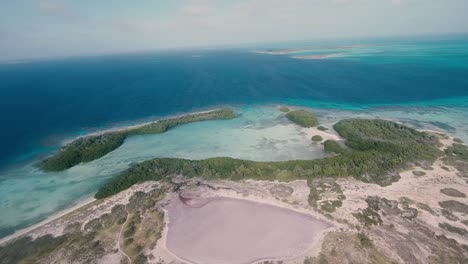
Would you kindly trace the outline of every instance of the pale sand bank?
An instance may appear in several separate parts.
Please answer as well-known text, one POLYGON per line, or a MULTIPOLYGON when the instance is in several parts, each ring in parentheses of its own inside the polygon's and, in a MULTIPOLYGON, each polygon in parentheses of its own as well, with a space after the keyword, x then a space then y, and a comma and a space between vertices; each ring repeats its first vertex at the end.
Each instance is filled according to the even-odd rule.
POLYGON ((332 128, 332 126, 326 126, 330 128, 326 131, 322 131, 320 130, 316 127, 306 128, 302 128, 302 130, 305 134, 308 139, 310 140, 313 136, 318 135, 322 137, 323 139, 323 141, 329 140, 338 141, 343 141, 343 137, 342 139, 332 128))
POLYGON ((118 125, 114 127, 108 129, 104 129, 93 132, 87 133, 84 135, 78 136, 71 138, 66 139, 62 141, 62 145, 66 145, 81 138, 85 138, 89 137, 98 136, 105 134, 116 132, 120 132, 129 130, 133 129, 137 129, 145 126, 157 123, 162 120, 176 118, 188 115, 192 115, 201 114, 212 112, 222 109, 222 107, 217 108, 203 111, 197 111, 183 114, 166 116, 156 120, 143 122, 133 125, 122 125, 120 126, 118 125))
POLYGON ((313 60, 317 60, 331 58, 340 56, 341 55, 337 53, 331 53, 333 54, 328 54, 310 55, 294 56, 290 57, 296 59, 313 60))
POLYGON ((191 206, 184 203, 179 199, 172 199, 166 209, 168 213, 167 248, 180 258, 193 263, 215 264, 220 263, 250 263, 262 260, 289 258, 302 254, 312 246, 317 246, 322 232, 331 227, 331 225, 310 215, 288 209, 262 203, 224 197, 217 197, 205 201, 199 206, 191 206))

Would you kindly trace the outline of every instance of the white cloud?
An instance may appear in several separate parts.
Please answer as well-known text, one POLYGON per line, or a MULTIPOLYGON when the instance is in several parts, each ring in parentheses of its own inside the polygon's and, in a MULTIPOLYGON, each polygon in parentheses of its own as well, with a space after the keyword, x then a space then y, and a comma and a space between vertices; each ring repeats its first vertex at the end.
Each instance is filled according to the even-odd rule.
POLYGON ((40 12, 46 15, 62 18, 75 18, 77 14, 75 10, 65 3, 64 1, 60 0, 40 0, 37 6, 40 12))
MULTIPOLYGON (((9 56, 15 49, 19 55, 35 53, 42 54, 60 53, 67 54, 128 51, 195 46, 209 46, 229 44, 299 40, 311 40, 324 38, 423 34, 435 32, 468 32, 468 17, 463 13, 467 6, 466 0, 453 0, 449 1, 435 0, 228 0, 180 0, 161 11, 157 4, 140 7, 136 9, 126 8, 125 3, 114 6, 101 4, 100 9, 94 9, 96 4, 87 1, 55 0, 35 0, 36 13, 65 21, 66 23, 29 17, 22 26, 14 27, 9 31, 19 32, 30 40, 21 42, 24 46, 15 45, 12 36, 6 35, 0 55, 9 56)), ((127 7, 134 7, 134 3, 129 2, 127 7)), ((23 23, 10 23, 14 25, 23 23)))

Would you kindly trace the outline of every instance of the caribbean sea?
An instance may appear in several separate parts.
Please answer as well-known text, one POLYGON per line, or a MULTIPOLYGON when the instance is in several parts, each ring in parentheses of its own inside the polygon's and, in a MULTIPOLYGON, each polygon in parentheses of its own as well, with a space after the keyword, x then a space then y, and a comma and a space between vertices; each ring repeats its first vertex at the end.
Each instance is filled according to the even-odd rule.
POLYGON ((256 160, 275 160, 321 158, 324 154, 306 138, 300 129, 288 123, 276 106, 282 104, 313 109, 322 124, 330 124, 346 117, 375 117, 395 120, 416 128, 432 129, 451 134, 468 143, 468 37, 445 37, 445 38, 369 40, 347 42, 268 45, 239 49, 193 50, 174 51, 8 63, 0 64, 0 169, 0 237, 38 222, 86 197, 90 197, 105 181, 134 163, 157 157, 175 157, 195 159, 223 156, 256 160), (228 121, 212 121, 183 125, 160 135, 135 136, 127 139, 122 147, 98 160, 58 173, 45 173, 35 167, 34 162, 60 148, 65 140, 99 130, 153 120, 172 115, 214 108, 228 105, 234 107, 241 117, 228 121), (298 47, 302 50, 279 55, 252 52, 259 49, 285 49, 298 47), (296 56, 327 55, 325 59, 301 59, 296 56))

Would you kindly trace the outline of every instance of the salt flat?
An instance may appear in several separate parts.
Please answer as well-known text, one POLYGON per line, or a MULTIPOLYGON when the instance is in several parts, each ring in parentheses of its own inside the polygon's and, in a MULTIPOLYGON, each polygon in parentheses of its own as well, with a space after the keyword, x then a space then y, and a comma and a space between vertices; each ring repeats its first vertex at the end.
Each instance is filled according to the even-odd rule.
POLYGON ((327 223, 312 216, 284 208, 245 200, 221 197, 208 200, 204 203, 196 203, 198 206, 190 206, 178 199, 173 199, 167 207, 169 220, 167 238, 167 246, 169 250, 180 258, 195 263, 213 264, 228 263, 250 263, 265 259, 287 258, 299 255, 311 247, 318 241, 320 233, 331 226, 327 223))

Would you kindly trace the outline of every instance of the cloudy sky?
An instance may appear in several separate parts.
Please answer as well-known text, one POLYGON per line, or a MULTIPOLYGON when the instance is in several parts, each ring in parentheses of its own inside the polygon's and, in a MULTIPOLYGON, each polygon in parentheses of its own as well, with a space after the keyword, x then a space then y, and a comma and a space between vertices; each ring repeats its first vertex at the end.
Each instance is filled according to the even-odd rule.
POLYGON ((468 33, 468 0, 132 0, 0 0, 0 60, 40 57, 68 56, 188 47, 297 40, 312 40, 324 38, 338 38, 445 33, 468 33))

